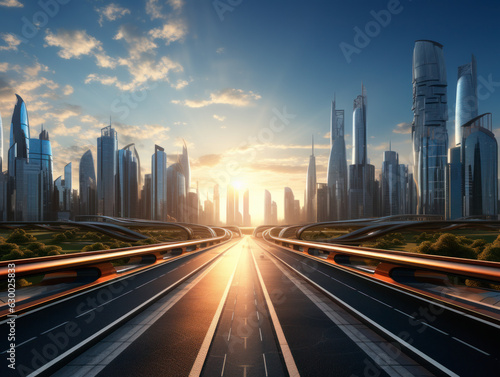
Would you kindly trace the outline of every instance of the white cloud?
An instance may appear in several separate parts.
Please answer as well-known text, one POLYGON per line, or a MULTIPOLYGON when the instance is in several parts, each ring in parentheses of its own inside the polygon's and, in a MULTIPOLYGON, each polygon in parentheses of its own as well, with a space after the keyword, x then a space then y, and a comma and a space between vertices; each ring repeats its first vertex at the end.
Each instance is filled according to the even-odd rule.
POLYGON ((213 118, 219 121, 223 121, 227 118, 225 116, 221 116, 216 114, 213 114, 213 118))
POLYGON ((17 0, 0 0, 0 6, 11 7, 24 7, 24 5, 20 2, 17 0))
POLYGON ((113 3, 101 8, 97 8, 96 10, 100 16, 98 21, 101 26, 105 18, 109 21, 113 21, 118 19, 128 14, 130 14, 130 10, 119 5, 114 3, 113 3))
POLYGON ((90 55, 93 51, 102 49, 101 44, 97 39, 87 34, 86 30, 73 30, 59 29, 56 35, 49 30, 47 30, 45 38, 46 46, 53 46, 61 48, 58 53, 60 57, 65 59, 78 58, 83 55, 90 55))
POLYGON ((66 127, 63 123, 59 123, 57 126, 50 131, 50 134, 54 136, 75 136, 80 134, 81 132, 81 126, 66 127))
MULTIPOLYGON (((129 47, 128 51, 131 58, 136 59, 140 58, 142 53, 149 53, 156 49, 157 45, 151 40, 147 37, 143 36, 141 31, 136 27, 132 25, 123 25, 119 28, 118 32, 114 38, 116 40, 125 40, 129 47)), ((125 59, 120 59, 121 61, 125 61, 125 59)), ((124 65, 123 63, 120 64, 124 65)))
POLYGON ((393 129, 393 133, 404 134, 411 134, 412 124, 407 122, 403 122, 398 124, 397 125, 395 129, 393 129))
POLYGON ((178 10, 182 8, 184 4, 184 0, 168 0, 169 5, 175 10, 178 10))
POLYGON ((19 65, 12 65, 6 62, 2 62, 4 63, 0 63, 0 72, 14 71, 19 72, 20 72, 21 68, 19 65))
POLYGON ((217 54, 223 54, 221 53, 225 52, 225 48, 223 47, 219 47, 216 51, 217 54))
POLYGON ((0 36, 6 44, 5 46, 0 46, 0 51, 5 51, 12 50, 16 51, 21 43, 21 41, 18 37, 13 34, 5 33, 1 33, 0 36))
POLYGON ((31 77, 35 77, 39 75, 40 72, 48 72, 49 68, 46 66, 37 62, 35 62, 35 64, 31 66, 25 67, 23 68, 23 72, 27 75, 31 77))
MULTIPOLYGON (((64 103, 64 107, 52 110, 52 112, 44 113, 44 117, 49 120, 54 121, 54 120, 60 123, 60 124, 69 118, 77 116, 81 114, 81 107, 77 105, 65 104, 64 103)), ((63 135, 65 133, 60 133, 63 135)))
POLYGON ((80 121, 85 123, 89 123, 98 124, 98 120, 94 117, 89 115, 85 115, 81 117, 80 116, 80 121))
POLYGON ((158 19, 162 19, 166 17, 162 14, 162 9, 164 8, 160 5, 158 0, 147 0, 146 3, 146 13, 150 16, 151 20, 158 19))
POLYGON ((65 85, 65 87, 63 89, 63 94, 67 96, 72 94, 74 91, 73 87, 70 85, 65 85))
POLYGON ((184 38, 187 30, 186 26, 181 20, 176 20, 169 23, 165 23, 162 27, 150 30, 149 33, 154 39, 164 39, 167 45, 172 42, 180 40, 184 38))
POLYGON ((203 107, 214 104, 226 104, 238 107, 244 107, 252 105, 254 100, 262 99, 260 95, 251 91, 245 92, 241 89, 227 88, 220 91, 216 92, 210 94, 210 100, 185 100, 183 103, 186 107, 197 108, 203 107))
POLYGON ((114 85, 118 83, 118 80, 116 76, 99 75, 95 74, 89 74, 85 80, 85 84, 88 84, 92 82, 98 82, 104 85, 114 85))
POLYGON ((189 84, 189 82, 185 80, 176 80, 178 81, 174 84, 171 84, 171 88, 172 87, 176 89, 179 90, 183 88, 189 84))

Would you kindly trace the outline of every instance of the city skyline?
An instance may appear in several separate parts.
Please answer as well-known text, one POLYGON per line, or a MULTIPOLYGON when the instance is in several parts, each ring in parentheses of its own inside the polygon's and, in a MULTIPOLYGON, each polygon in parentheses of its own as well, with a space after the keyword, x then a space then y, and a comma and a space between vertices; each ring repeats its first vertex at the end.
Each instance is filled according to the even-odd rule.
MULTIPOLYGON (((457 68, 476 55, 481 112, 493 112, 493 132, 499 103, 496 83, 500 75, 495 65, 500 50, 489 42, 498 25, 487 21, 494 18, 498 5, 480 2, 472 10, 460 3, 450 7, 432 4, 434 11, 424 25, 415 24, 418 17, 428 12, 431 2, 414 3, 402 1, 390 8, 388 3, 359 2, 359 9, 343 5, 318 4, 305 10, 298 29, 283 20, 299 13, 299 3, 291 2, 287 9, 269 3, 263 15, 260 11, 262 4, 241 4, 220 16, 210 2, 194 10, 193 5, 181 1, 159 2, 114 2, 119 6, 114 13, 103 3, 90 1, 91 7, 70 3, 63 5, 34 36, 25 39, 22 30, 24 16, 29 22, 41 7, 21 2, 23 7, 0 7, 5 15, 0 44, 0 112, 3 118, 4 140, 8 140, 8 127, 15 101, 14 93, 19 93, 28 103, 32 136, 40 134, 42 124, 50 135, 54 160, 54 178, 64 175, 64 166, 71 162, 75 170, 83 153, 89 149, 97 156, 96 138, 102 128, 108 125, 110 114, 118 135, 118 149, 134 142, 142 161, 150 161, 155 142, 165 148, 170 165, 182 151, 184 138, 190 151, 192 188, 200 181, 200 198, 212 197, 214 183, 220 183, 223 204, 227 183, 238 182, 249 189, 252 221, 263 221, 264 189, 268 189, 277 203, 279 218, 283 218, 283 180, 303 206, 311 133, 317 141, 315 147, 317 182, 326 183, 329 150, 330 104, 336 92, 336 106, 349 112, 361 82, 368 88, 367 126, 368 160, 379 171, 390 140, 402 163, 411 165, 411 136, 407 132, 413 116, 411 110, 411 57, 415 39, 428 38, 443 44, 448 84, 448 137, 454 141, 454 106, 457 68), (356 27, 363 31, 375 17, 372 13, 380 15, 390 14, 391 18, 362 49, 355 46, 356 27), (469 30, 463 30, 443 15, 462 17, 482 14, 482 23, 472 23, 469 30), (279 38, 265 41, 251 34, 251 21, 257 18, 264 32, 279 38), (344 42, 360 50, 347 57, 339 46, 344 42), (147 74, 148 62, 164 62, 163 68, 147 74), (326 14, 335 14, 335 27, 326 26, 326 14), (294 30, 298 37, 293 43, 281 35, 294 30), (237 175, 227 170, 231 161, 239 167, 237 175), (81 20, 67 19, 74 11, 81 15, 81 20), (299 70, 299 66, 313 68, 314 74, 299 70), (129 95, 133 106, 126 105, 123 95, 129 95), (254 58, 250 55, 258 49, 263 51, 254 58), (237 41, 226 35, 230 29, 237 41), (137 62, 134 70, 126 62, 137 62), (71 46, 66 40, 80 41, 71 46), (15 40, 14 34, 28 41, 15 40)), ((351 165, 352 119, 348 114, 345 119, 347 164, 351 165)), ((73 187, 78 188, 78 173, 73 171, 73 187)), ((143 164, 143 176, 150 173, 150 164, 143 164)), ((225 218, 225 206, 221 204, 221 218, 225 218)))

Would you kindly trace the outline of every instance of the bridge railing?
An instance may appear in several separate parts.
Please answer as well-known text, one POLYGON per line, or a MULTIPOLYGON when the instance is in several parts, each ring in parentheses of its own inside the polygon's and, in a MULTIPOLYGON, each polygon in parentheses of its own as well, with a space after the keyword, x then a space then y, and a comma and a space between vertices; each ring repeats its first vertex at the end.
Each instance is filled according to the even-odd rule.
MULTIPOLYGON (((104 282, 126 274, 120 271, 135 272, 139 268, 149 267, 163 262, 167 259, 221 243, 231 239, 233 234, 225 229, 223 234, 215 237, 171 243, 173 242, 107 250, 93 251, 42 257, 14 260, 0 261, 0 280, 7 281, 9 274, 14 271, 16 279, 38 276, 44 277, 39 285, 47 285, 57 283, 73 282, 81 280, 82 284, 62 291, 43 300, 48 301, 104 282), (114 262, 125 260, 130 267, 122 270, 115 268, 114 262)), ((23 310, 24 306, 16 305, 16 311, 23 310)), ((0 317, 6 314, 4 308, 0 312, 0 317)), ((37 306, 40 301, 36 301, 37 306)))
POLYGON ((487 288, 481 288, 481 284, 486 283, 496 286, 500 285, 500 262, 495 262, 422 254, 400 251, 392 251, 361 247, 319 243, 279 237, 271 229, 263 232, 263 237, 266 241, 321 260, 326 263, 335 265, 352 271, 416 293, 427 298, 431 297, 441 302, 445 302, 466 311, 472 310, 476 315, 482 316, 500 323, 500 306, 493 306, 481 303, 481 300, 493 294, 500 297, 500 291, 487 288), (446 287, 448 292, 430 289, 428 284, 424 287, 421 283, 430 283, 431 286, 446 287), (463 285, 467 279, 474 281, 480 285, 471 287, 463 285), (319 258, 320 254, 326 254, 326 258, 319 258))
POLYGON ((438 271, 446 273, 474 278, 500 282, 500 262, 495 262, 431 255, 419 254, 401 251, 396 251, 384 250, 362 247, 347 246, 297 240, 273 236, 266 232, 265 238, 270 239, 275 243, 295 250, 307 253, 311 250, 320 250, 329 254, 328 259, 338 260, 340 255, 350 256, 354 256, 376 260, 381 262, 375 270, 375 275, 379 274, 389 277, 392 269, 398 267, 408 267, 438 271))

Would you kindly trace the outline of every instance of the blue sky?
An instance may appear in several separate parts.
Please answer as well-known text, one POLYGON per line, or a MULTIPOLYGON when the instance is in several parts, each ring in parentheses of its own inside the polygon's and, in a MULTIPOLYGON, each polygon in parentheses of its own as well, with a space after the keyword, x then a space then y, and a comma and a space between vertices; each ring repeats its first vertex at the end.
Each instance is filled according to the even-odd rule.
MULTIPOLYGON (((498 43, 500 4, 492 1, 433 1, 429 0, 373 1, 229 1, 141 0, 137 1, 53 0, 45 11, 38 2, 23 0, 0 0, 0 110, 4 126, 4 148, 7 149, 11 115, 15 102, 14 92, 20 94, 27 102, 33 137, 38 134, 41 124, 49 131, 53 145, 55 177, 61 174, 63 165, 72 161, 75 186, 79 159, 89 147, 95 153, 96 138, 111 117, 118 134, 120 147, 135 141, 145 173, 150 171, 150 159, 155 143, 165 147, 172 163, 181 148, 182 138, 187 142, 192 164, 193 187, 198 182, 203 199, 216 182, 224 188, 226 183, 236 181, 250 189, 253 219, 263 219, 263 188, 270 190, 282 218, 283 186, 290 186, 302 204, 311 135, 316 139, 318 182, 326 182, 330 101, 336 93, 337 107, 346 111, 346 143, 350 154, 353 100, 360 93, 362 81, 368 92, 367 126, 369 159, 379 169, 383 154, 392 140, 392 148, 400 153, 400 161, 411 164, 411 144, 407 126, 412 120, 411 62, 414 40, 429 39, 443 43, 448 76, 449 136, 452 141, 457 67, 468 62, 472 52, 477 57, 479 82, 500 82, 500 47, 498 43), (368 44, 346 58, 339 45, 355 45, 355 28, 372 33, 368 44), (373 13, 390 16, 377 29, 373 13), (284 124, 278 115, 288 114, 284 124), (39 28, 29 29, 29 23, 37 24, 39 28)), ((500 86, 483 84, 479 111, 493 113, 494 130, 500 103, 500 86)))

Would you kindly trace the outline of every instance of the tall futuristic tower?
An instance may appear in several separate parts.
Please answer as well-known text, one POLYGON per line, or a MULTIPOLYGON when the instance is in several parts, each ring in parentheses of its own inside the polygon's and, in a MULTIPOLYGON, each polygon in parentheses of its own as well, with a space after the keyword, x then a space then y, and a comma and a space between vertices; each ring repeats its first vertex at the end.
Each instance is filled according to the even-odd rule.
POLYGON ((272 224, 271 208, 272 202, 271 198, 271 194, 268 190, 264 190, 264 225, 268 225, 272 224))
POLYGON ((382 168, 382 215, 387 216, 399 214, 399 196, 400 192, 399 169, 399 157, 396 151, 389 150, 384 152, 384 158, 382 168))
POLYGON ((354 101, 353 112, 353 134, 352 157, 352 164, 357 165, 363 165, 367 163, 367 154, 366 131, 366 111, 367 101, 366 88, 362 84, 362 94, 357 97, 354 101))
POLYGON ((138 209, 139 189, 141 182, 140 163, 140 159, 134 144, 132 143, 119 150, 117 158, 117 174, 116 207, 117 215, 121 217, 134 218, 138 216, 138 209))
POLYGON ((189 159, 186 142, 183 139, 183 146, 182 153, 179 158, 179 162, 182 166, 183 174, 185 178, 185 189, 186 193, 188 193, 191 186, 191 172, 189 159))
POLYGON ((186 206, 187 202, 186 181, 182 164, 179 162, 170 165, 167 170, 167 211, 168 215, 177 221, 182 222, 186 221, 186 214, 187 216, 186 206))
POLYGON ((415 43, 413 55, 413 109, 414 117, 412 127, 413 155, 414 159, 414 178, 416 179, 418 200, 417 209, 417 214, 426 214, 445 215, 445 172, 447 160, 448 136, 446 127, 447 115, 447 90, 446 71, 443 52, 443 46, 437 42, 425 40, 420 40, 415 43))
POLYGON ((163 221, 167 221, 167 203, 168 199, 167 192, 167 155, 163 148, 155 144, 155 151, 152 157, 152 177, 151 186, 152 190, 151 195, 151 216, 153 220, 163 221))
POLYGON ((492 118, 491 113, 485 113, 471 120, 462 126, 463 130, 462 153, 463 168, 464 174, 464 216, 490 216, 496 219, 498 212, 498 145, 495 137, 492 131, 492 118))
POLYGON ((297 220, 295 217, 295 210, 294 195, 292 189, 288 187, 284 187, 284 220, 285 224, 289 225, 293 224, 297 222, 297 220))
MULTIPOLYGON (((36 214, 33 212, 33 216, 41 220, 51 220, 53 209, 52 205, 54 188, 53 183, 53 158, 50 139, 48 131, 43 129, 43 126, 40 135, 39 133, 39 138, 30 138, 29 160, 29 164, 35 166, 39 171, 39 189, 37 203, 38 201, 38 210, 36 214)), ((31 212, 35 208, 30 208, 31 212)))
POLYGON ((365 88, 362 84, 362 93, 354 100, 353 109, 353 142, 352 165, 349 165, 349 199, 348 210, 350 219, 367 218, 372 217, 374 213, 375 177, 375 169, 373 165, 368 164, 366 140, 366 115, 367 97, 365 88))
POLYGON ((342 220, 347 218, 347 169, 346 150, 344 136, 344 110, 336 110, 336 103, 334 99, 331 106, 330 133, 330 153, 328 162, 327 179, 327 183, 329 191, 329 195, 328 202, 329 202, 328 215, 329 220, 342 220))
POLYGON ((462 126, 474 118, 478 116, 477 78, 477 64, 474 55, 471 56, 471 62, 458 67, 458 75, 456 96, 455 127, 455 144, 459 146, 462 142, 463 132, 462 126))
POLYGON ((118 146, 117 133, 109 124, 109 126, 101 129, 101 136, 97 140, 97 159, 98 163, 97 170, 98 211, 99 214, 106 216, 113 216, 117 215, 115 207, 116 201, 115 197, 116 189, 117 157, 118 146))
POLYGON ((8 153, 8 172, 7 195, 7 219, 12 221, 33 220, 28 214, 28 201, 32 207, 38 208, 37 198, 38 182, 36 167, 28 165, 29 159, 29 143, 30 135, 28 114, 26 105, 24 101, 20 96, 16 94, 17 102, 14 108, 11 124, 10 137, 10 145, 8 153))
POLYGON ((26 105, 24 101, 20 96, 16 94, 17 99, 12 118, 10 136, 9 159, 9 163, 11 158, 28 158, 29 148, 29 143, 30 135, 28 114, 26 105), (10 149, 15 146, 15 151, 10 149))
POLYGON ((305 202, 306 210, 306 218, 307 222, 312 223, 317 221, 316 216, 316 192, 317 188, 316 181, 316 161, 314 153, 314 137, 312 140, 312 154, 311 154, 307 171, 306 192, 306 204, 305 202))
POLYGON ((80 204, 80 215, 96 215, 96 188, 97 190, 94 162, 91 150, 87 150, 81 157, 79 167, 79 182, 80 204))

